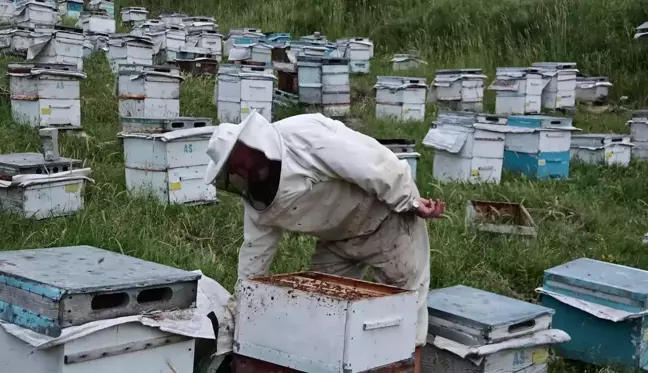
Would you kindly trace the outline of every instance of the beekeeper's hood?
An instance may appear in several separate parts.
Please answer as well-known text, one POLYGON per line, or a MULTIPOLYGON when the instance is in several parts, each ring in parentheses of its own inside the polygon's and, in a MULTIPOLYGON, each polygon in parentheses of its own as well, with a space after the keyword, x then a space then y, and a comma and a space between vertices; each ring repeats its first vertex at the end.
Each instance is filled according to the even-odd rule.
POLYGON ((281 138, 275 127, 254 109, 246 119, 239 124, 221 123, 213 133, 206 151, 211 159, 208 165, 204 179, 207 184, 214 184, 219 191, 224 190, 242 195, 255 209, 264 210, 273 202, 280 182, 282 145, 281 138), (233 169, 240 160, 231 158, 233 152, 236 157, 244 153, 249 165, 251 161, 254 165, 254 171, 243 180, 233 169))

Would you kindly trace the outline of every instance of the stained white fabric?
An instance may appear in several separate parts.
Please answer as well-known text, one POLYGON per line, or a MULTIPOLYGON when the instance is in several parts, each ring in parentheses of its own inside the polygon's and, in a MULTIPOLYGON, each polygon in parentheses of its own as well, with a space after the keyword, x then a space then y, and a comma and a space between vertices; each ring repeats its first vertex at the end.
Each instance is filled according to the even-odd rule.
MULTIPOLYGON (((423 346, 427 332, 427 309, 426 300, 429 284, 429 245, 425 221, 415 216, 411 202, 420 196, 408 165, 400 161, 395 154, 372 138, 346 127, 343 123, 318 114, 298 115, 270 124, 259 114, 253 112, 255 127, 266 127, 263 135, 251 133, 256 147, 268 154, 280 149, 282 165, 280 185, 274 202, 264 211, 258 211, 244 201, 244 242, 240 250, 238 269, 239 279, 268 274, 283 231, 299 232, 317 237, 319 241, 313 266, 334 273, 349 272, 344 269, 351 262, 361 267, 368 265, 379 271, 378 280, 419 291, 419 330, 416 343, 423 346)), ((244 142, 253 141, 245 139, 247 128, 239 139, 244 142)), ((208 150, 208 154, 218 154, 218 151, 208 150)))

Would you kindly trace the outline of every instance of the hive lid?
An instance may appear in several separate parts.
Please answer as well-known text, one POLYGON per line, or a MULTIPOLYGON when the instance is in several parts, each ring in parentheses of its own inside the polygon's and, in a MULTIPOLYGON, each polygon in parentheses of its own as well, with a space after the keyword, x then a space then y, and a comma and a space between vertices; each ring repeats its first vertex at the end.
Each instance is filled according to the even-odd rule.
POLYGON ((462 285, 430 291, 427 300, 430 326, 434 334, 463 343, 490 343, 528 334, 536 331, 549 328, 551 317, 555 311, 549 308, 462 285), (465 339, 452 332, 461 331, 465 339))
POLYGON ((1 282, 5 282, 12 278, 19 278, 46 285, 59 294, 76 294, 110 290, 114 291, 135 287, 142 287, 193 281, 197 281, 201 275, 191 272, 139 259, 90 246, 71 246, 65 247, 10 251, 0 252, 0 272, 3 276, 1 282))
POLYGON ((582 293, 584 288, 590 294, 603 293, 618 299, 613 303, 627 303, 619 299, 629 299, 641 303, 645 308, 648 297, 648 271, 587 258, 580 258, 544 271, 544 288, 551 291, 582 293))
POLYGON ((42 153, 14 153, 10 154, 0 154, 0 166, 7 168, 11 168, 19 170, 24 169, 32 168, 40 166, 47 166, 48 168, 55 167, 59 167, 72 165, 77 166, 83 163, 79 160, 62 157, 55 161, 45 161, 44 157, 42 153))

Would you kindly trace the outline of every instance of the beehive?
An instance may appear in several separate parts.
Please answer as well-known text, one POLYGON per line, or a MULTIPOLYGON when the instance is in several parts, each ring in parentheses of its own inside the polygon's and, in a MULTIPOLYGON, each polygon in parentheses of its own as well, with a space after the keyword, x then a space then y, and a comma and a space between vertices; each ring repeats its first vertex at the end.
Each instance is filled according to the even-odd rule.
POLYGON ((39 27, 52 27, 60 20, 56 3, 43 0, 31 0, 20 4, 17 4, 13 19, 15 24, 19 26, 34 28, 39 27))
POLYGON ((115 74, 119 71, 119 65, 126 64, 153 65, 153 61, 154 47, 152 39, 148 36, 140 36, 125 34, 111 34, 109 41, 109 50, 108 57, 110 61, 112 69, 115 74))
POLYGON ((438 70, 432 84, 434 101, 444 106, 453 110, 481 112, 483 108, 483 100, 484 82, 487 77, 483 74, 481 69, 458 69, 456 70, 438 70))
POLYGON ((548 80, 544 80, 538 68, 498 67, 496 71, 496 78, 491 84, 488 89, 496 92, 496 107, 495 112, 498 114, 539 114, 542 107, 542 94, 544 87, 548 84, 548 80))
POLYGON ((119 71, 118 90, 120 117, 178 117, 180 113, 180 83, 183 79, 177 72, 164 66, 144 67, 139 70, 132 70, 127 65, 119 71))
POLYGON ((121 19, 122 23, 133 23, 136 21, 141 21, 146 19, 149 13, 147 9, 142 7, 125 7, 120 9, 121 19))
POLYGON ((585 134, 581 135, 571 135, 571 159, 577 159, 585 163, 598 165, 602 164, 609 165, 616 165, 624 167, 628 166, 631 160, 632 149, 634 146, 630 141, 630 136, 625 135, 603 134, 585 134))
POLYGON ((406 77, 378 76, 375 87, 376 91, 376 118, 381 119, 393 119, 401 121, 421 121, 425 118, 426 82, 424 78, 406 77))
POLYGON ((216 93, 218 109, 218 121, 225 122, 238 123, 245 119, 254 108, 270 122, 272 118, 272 106, 275 76, 270 68, 250 66, 232 65, 222 65, 219 70, 218 75, 218 84, 216 88, 216 93))
POLYGON ((334 117, 347 115, 350 111, 350 94, 349 61, 346 59, 322 56, 315 57, 299 56, 297 62, 299 93, 299 99, 301 103, 315 106, 319 110, 325 115, 334 117))
POLYGON ((577 77, 576 82, 576 100, 580 102, 597 103, 602 103, 607 101, 608 97, 609 89, 612 85, 607 77, 577 77))
POLYGON ((32 60, 37 63, 48 64, 63 64, 74 65, 79 71, 83 71, 83 47, 85 38, 81 29, 57 26, 50 34, 45 34, 33 38, 33 46, 28 49, 27 60, 32 60))
POLYGON ((540 62, 538 63, 533 63, 532 66, 540 69, 543 75, 543 79, 548 80, 548 84, 544 88, 542 94, 542 107, 550 109, 573 108, 576 104, 576 78, 579 70, 576 67, 576 63, 570 62, 540 62))

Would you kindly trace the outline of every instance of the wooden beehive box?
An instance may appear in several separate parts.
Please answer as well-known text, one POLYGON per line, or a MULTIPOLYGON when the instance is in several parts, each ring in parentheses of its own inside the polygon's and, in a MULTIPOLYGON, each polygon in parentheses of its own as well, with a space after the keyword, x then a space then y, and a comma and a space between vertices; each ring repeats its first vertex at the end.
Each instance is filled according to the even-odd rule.
POLYGON ((471 200, 467 202, 466 218, 467 222, 480 231, 507 234, 513 234, 529 236, 533 237, 537 236, 537 227, 533 219, 524 206, 518 203, 471 200))
POLYGON ((196 304, 198 274, 150 262, 90 246, 72 246, 52 248, 0 252, 0 319, 49 336, 58 337, 64 327, 80 325, 93 321, 132 315, 151 311, 190 308, 196 304))

